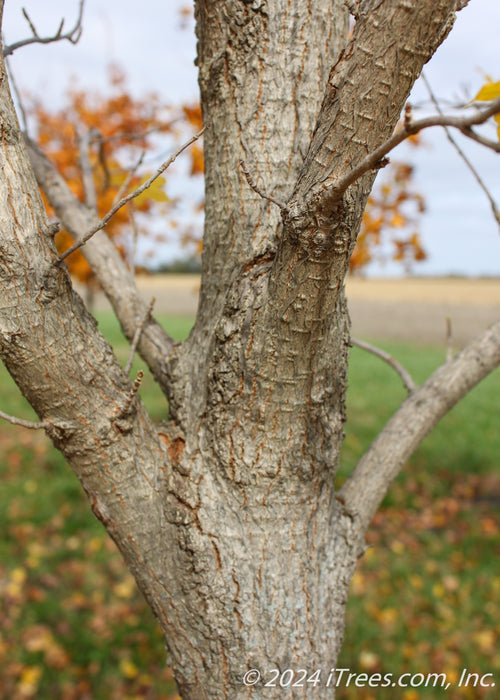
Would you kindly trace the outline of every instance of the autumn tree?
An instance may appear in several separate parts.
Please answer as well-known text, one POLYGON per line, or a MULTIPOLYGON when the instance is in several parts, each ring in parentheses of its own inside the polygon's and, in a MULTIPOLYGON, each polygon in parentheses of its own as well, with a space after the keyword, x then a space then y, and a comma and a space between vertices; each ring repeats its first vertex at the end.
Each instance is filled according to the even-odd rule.
MULTIPOLYGON (((177 143, 188 126, 196 122, 199 108, 187 106, 175 109, 164 104, 156 94, 148 94, 140 98, 131 95, 124 71, 112 64, 109 68, 109 91, 106 95, 70 86, 66 94, 64 107, 51 109, 39 98, 25 100, 24 113, 35 141, 56 167, 73 193, 101 218, 128 189, 135 189, 152 175, 145 165, 157 153, 160 137, 168 134, 169 142, 177 143)), ((106 228, 107 235, 111 238, 131 269, 134 269, 138 238, 149 240, 151 247, 156 248, 167 240, 167 232, 155 231, 150 223, 156 219, 173 220, 175 203, 168 199, 165 189, 165 178, 159 177, 147 191, 117 211, 106 228)), ((81 251, 76 249, 66 262, 69 271, 76 279, 92 287, 96 277, 81 251)), ((70 233, 63 228, 55 234, 56 247, 61 254, 75 243, 70 233)), ((191 149, 191 175, 202 173, 202 155, 199 147, 191 149)), ((49 216, 53 216, 53 209, 46 203, 49 216)))
MULTIPOLYGON (((175 135, 177 141, 189 124, 199 133, 203 125, 200 105, 185 105, 175 110, 164 105, 154 93, 139 99, 131 96, 124 72, 113 64, 109 69, 109 95, 72 88, 67 91, 65 107, 55 110, 48 109, 39 98, 29 101, 29 109, 25 108, 36 143, 57 168, 74 194, 102 217, 109 211, 124 186, 137 187, 152 174, 147 171, 129 174, 131 164, 152 155, 157 147, 156 136, 163 134, 175 135)), ((416 189, 413 180, 413 167, 407 162, 394 161, 389 164, 382 180, 369 196, 354 250, 349 261, 349 272, 360 273, 373 261, 385 262, 390 260, 401 262, 408 270, 413 263, 427 259, 417 229, 418 215, 425 211, 424 199, 416 189)), ((150 222, 169 215, 174 223, 172 202, 167 197, 164 178, 158 178, 152 187, 118 211, 105 229, 130 267, 134 267, 138 238, 150 240, 152 251, 167 240, 166 233, 153 233, 150 222)), ((90 296, 95 287, 95 275, 79 249, 67 258, 66 265, 71 275, 87 285, 90 296)), ((201 254, 203 242, 198 229, 193 226, 178 231, 178 241, 186 248, 201 254)), ((204 166, 202 147, 195 142, 189 152, 191 177, 202 174, 204 166)), ((56 247, 61 254, 75 243, 70 233, 63 228, 55 236, 56 247)), ((417 146, 421 141, 417 135, 408 140, 417 146)), ((45 200, 48 216, 54 215, 51 206, 45 200)))
POLYGON ((132 276, 105 232, 95 212, 77 199, 51 162, 21 133, 11 101, 5 69, 1 67, 0 271, 1 275, 0 354, 12 376, 39 416, 40 424, 67 459, 85 489, 92 508, 118 546, 164 632, 170 661, 183 698, 281 698, 282 688, 266 686, 272 669, 321 670, 315 682, 290 689, 290 697, 334 697, 326 681, 341 648, 348 588, 372 517, 403 463, 442 416, 500 362, 500 321, 443 364, 421 387, 414 387, 338 492, 334 486, 345 417, 345 394, 350 334, 344 280, 374 178, 394 146, 425 127, 446 124, 474 137, 474 127, 500 111, 499 99, 461 116, 436 116, 416 121, 407 110, 402 127, 394 132, 414 80, 451 29, 464 0, 322 0, 311 5, 307 0, 197 0, 198 69, 203 117, 206 205, 201 296, 195 325, 188 341, 177 345, 151 315, 137 293, 132 276), (169 400, 170 414, 161 426, 154 425, 139 398, 140 376, 131 382, 73 288, 41 204, 35 177, 63 226, 76 238, 117 313, 123 328, 169 400), (357 20, 348 39, 348 5, 357 20))

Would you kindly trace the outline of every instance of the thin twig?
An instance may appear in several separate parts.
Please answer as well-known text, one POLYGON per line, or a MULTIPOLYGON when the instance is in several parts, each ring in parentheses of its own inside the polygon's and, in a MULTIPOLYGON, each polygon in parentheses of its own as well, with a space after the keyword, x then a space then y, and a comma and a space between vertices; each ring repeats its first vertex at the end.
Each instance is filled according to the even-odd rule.
POLYGON ((26 428, 33 429, 45 429, 49 427, 49 423, 45 421, 41 422, 34 422, 28 421, 11 416, 0 411, 0 418, 4 419, 14 425, 18 425, 26 428))
POLYGON ((104 189, 108 189, 110 182, 110 174, 108 166, 106 159, 106 155, 104 147, 104 143, 101 132, 98 129, 94 128, 92 134, 98 144, 98 159, 104 175, 104 189))
POLYGON ((24 133, 28 133, 27 118, 20 92, 17 85, 14 74, 11 68, 9 60, 6 57, 5 62, 9 76, 9 80, 13 90, 18 106, 21 119, 22 128, 24 133))
POLYGON ((82 236, 80 240, 75 243, 63 253, 54 260, 53 265, 59 265, 70 255, 76 250, 83 246, 93 235, 105 227, 113 216, 127 203, 141 194, 150 187, 153 182, 174 162, 179 155, 202 135, 204 131, 204 128, 185 143, 158 168, 155 174, 148 179, 145 183, 131 193, 119 200, 101 220, 82 236))
POLYGON ((137 170, 143 162, 145 155, 145 151, 143 150, 140 155, 139 159, 137 161, 130 169, 125 180, 117 193, 113 202, 113 207, 122 199, 129 187, 133 178, 136 174, 137 170))
POLYGON ((412 107, 411 103, 407 102, 405 106, 404 115, 404 125, 407 127, 411 125, 412 117, 413 116, 412 111, 412 107))
POLYGON ((131 274, 135 276, 137 254, 139 234, 139 228, 136 220, 135 213, 135 207, 132 201, 129 208, 129 218, 132 229, 132 245, 131 250, 129 254, 129 260, 128 264, 131 274))
POLYGON ((480 134, 474 131, 470 127, 460 128, 460 130, 465 136, 494 151, 500 154, 500 142, 491 140, 480 134))
POLYGON ((286 205, 282 202, 271 196, 266 194, 257 186, 250 173, 248 169, 244 160, 239 161, 240 166, 251 189, 257 193, 260 197, 269 201, 273 203, 279 207, 281 211, 286 210, 286 205))
POLYGON ((161 133, 162 129, 171 129, 169 128, 182 120, 179 116, 170 121, 150 128, 140 132, 118 132, 105 137, 101 134, 99 134, 99 139, 101 143, 109 143, 118 140, 132 141, 144 139, 153 134, 161 133))
POLYGON ((131 389, 127 395, 123 405, 114 417, 112 422, 118 421, 124 417, 131 412, 131 407, 135 397, 140 387, 144 374, 141 369, 138 373, 133 385, 131 389))
POLYGON ((451 317, 446 317, 446 346, 447 350, 446 355, 446 359, 447 361, 451 359, 453 354, 453 347, 452 326, 451 317))
POLYGON ((351 345, 358 347, 375 355, 386 362, 388 364, 398 373, 402 380, 405 387, 409 393, 413 392, 416 388, 416 384, 406 369, 396 360, 389 354, 381 349, 365 342, 351 337, 350 341, 351 345))
POLYGON ((424 129, 436 126, 448 126, 457 128, 467 135, 467 129, 474 125, 482 124, 491 117, 500 112, 500 97, 492 102, 487 108, 477 111, 471 115, 463 117, 441 115, 437 115, 415 121, 411 120, 373 151, 365 157, 350 171, 338 179, 331 178, 321 184, 321 188, 312 194, 312 199, 319 198, 318 203, 322 206, 323 198, 330 200, 339 199, 349 186, 355 182, 365 173, 387 163, 385 156, 397 146, 409 137, 424 129))
MULTIPOLYGON (((493 215, 500 228, 500 211, 491 193, 472 163, 453 137, 448 126, 443 126, 444 131, 448 140, 453 146, 468 168, 487 198, 489 202, 493 215)), ((421 76, 431 100, 439 114, 443 114, 438 101, 434 94, 429 82, 423 72, 421 76)), ((472 130, 465 134, 471 138, 470 133, 476 136, 472 130)), ((488 145, 490 140, 486 140, 488 141, 482 145, 488 145)))
POLYGON ((90 145, 93 134, 93 129, 86 130, 82 132, 75 128, 79 151, 79 160, 82 177, 84 192, 85 203, 88 208, 97 213, 97 197, 90 159, 90 145))
POLYGON ((59 41, 67 40, 74 44, 78 42, 82 34, 82 23, 85 0, 80 0, 78 17, 75 26, 70 30, 63 34, 64 22, 64 17, 61 21, 57 31, 52 37, 41 37, 38 33, 34 24, 30 18, 25 8, 21 10, 32 32, 33 36, 23 40, 14 43, 4 48, 3 53, 4 57, 11 55, 18 49, 27 45, 36 43, 43 44, 47 44, 59 41))
POLYGON ((129 375, 133 362, 135 353, 140 340, 140 338, 148 321, 150 318, 155 302, 155 298, 153 297, 143 318, 136 330, 133 339, 130 349, 128 360, 124 369, 125 374, 129 375))

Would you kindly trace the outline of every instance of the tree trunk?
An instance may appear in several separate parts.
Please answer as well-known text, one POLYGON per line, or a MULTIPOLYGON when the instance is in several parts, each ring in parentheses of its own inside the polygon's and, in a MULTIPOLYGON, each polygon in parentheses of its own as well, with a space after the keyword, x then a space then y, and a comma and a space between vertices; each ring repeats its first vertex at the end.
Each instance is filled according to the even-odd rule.
MULTIPOLYGON (((152 320, 138 348, 170 400, 171 418, 157 432, 130 384, 59 266, 9 97, 5 70, 1 72, 2 171, 0 189, 3 232, 0 251, 3 297, 0 332, 0 352, 8 368, 82 482, 94 510, 117 543, 164 630, 169 656, 183 698, 281 698, 279 679, 272 688, 273 670, 320 670, 317 685, 304 683, 290 690, 290 697, 334 697, 332 675, 342 642, 347 594, 370 517, 409 450, 391 456, 395 440, 371 453, 351 484, 337 495, 334 486, 343 430, 349 335, 344 278, 375 172, 368 172, 342 192, 335 186, 340 178, 392 133, 414 80, 451 27, 458 0, 365 0, 349 41, 347 10, 343 0, 196 0, 198 60, 205 131, 206 211, 201 298, 195 326, 187 342, 176 346, 152 320), (387 474, 371 499, 370 475, 383 463, 387 474), (253 687, 242 684, 245 672, 256 668, 263 678, 253 687), (251 179, 278 204, 257 193, 251 179), (252 174, 248 183, 239 161, 252 174)), ((101 234, 83 248, 130 338, 142 310, 131 281, 101 234)), ((29 144, 35 174, 66 228, 82 233, 92 220, 29 144)), ((475 383, 500 362, 499 329, 476 352, 475 383)), ((437 406, 427 401, 426 418, 407 440, 412 449, 441 414, 467 390, 463 387, 437 406)), ((438 378, 441 396, 447 398, 448 376, 438 378)), ((471 361, 468 355, 453 371, 467 372, 471 361)), ((413 412, 426 403, 415 394, 413 412)))

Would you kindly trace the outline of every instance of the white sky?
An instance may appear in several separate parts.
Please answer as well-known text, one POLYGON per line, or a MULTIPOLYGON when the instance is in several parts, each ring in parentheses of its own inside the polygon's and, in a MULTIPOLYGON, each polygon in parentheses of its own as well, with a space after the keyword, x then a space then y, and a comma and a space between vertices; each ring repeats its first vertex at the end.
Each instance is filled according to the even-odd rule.
MULTIPOLYGON (((154 90, 168 103, 197 100, 196 70, 194 66, 195 40, 192 27, 181 31, 179 10, 189 0, 87 0, 82 39, 76 47, 67 43, 44 46, 30 46, 16 52, 10 61, 19 86, 43 97, 46 104, 52 101, 57 105, 70 81, 77 79, 82 87, 106 87, 106 69, 110 62, 116 62, 126 70, 132 89, 138 94, 154 90)), ((429 131, 424 135, 428 147, 413 150, 408 157, 404 149, 395 157, 408 158, 416 165, 417 188, 424 194, 428 209, 419 227, 430 259, 414 268, 417 274, 433 274, 500 275, 500 235, 483 194, 440 131, 429 131)), ((425 70, 436 94, 445 100, 463 96, 465 87, 473 97, 483 82, 482 74, 486 73, 496 80, 500 80, 500 2, 496 0, 470 0, 469 5, 460 13, 454 28, 425 70)), ((53 33, 64 15, 67 19, 67 27, 71 26, 77 14, 78 0, 5 0, 4 33, 7 44, 26 37, 30 32, 21 13, 22 6, 26 8, 41 35, 53 33)), ((460 143, 472 159, 500 203, 500 157, 462 139, 460 143)), ((390 265, 370 272, 375 275, 398 274, 398 268, 390 265)), ((411 102, 417 103, 427 96, 423 88, 417 84, 411 102)), ((185 187, 172 182, 174 191, 185 187)))

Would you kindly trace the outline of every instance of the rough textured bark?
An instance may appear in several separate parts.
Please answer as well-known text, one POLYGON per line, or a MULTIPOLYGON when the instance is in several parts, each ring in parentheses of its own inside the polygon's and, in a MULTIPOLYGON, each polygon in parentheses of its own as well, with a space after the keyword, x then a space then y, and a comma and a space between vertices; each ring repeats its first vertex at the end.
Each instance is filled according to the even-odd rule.
MULTIPOLYGON (((85 254, 99 282, 119 320, 125 337, 132 340, 136 329, 147 310, 147 305, 137 292, 133 276, 114 245, 104 232, 99 231, 85 249, 85 254)), ((47 197, 53 206, 59 220, 64 222, 66 228, 76 239, 97 224, 98 219, 94 206, 86 206, 79 202, 55 167, 29 138, 24 138, 33 170, 38 182, 42 182, 47 197)), ((175 344, 157 322, 151 320, 142 333, 138 350, 150 368, 157 382, 168 395, 168 374, 165 367, 167 358, 173 350, 175 344)))
MULTIPOLYGON (((282 689, 242 685, 244 671, 255 667, 265 676, 272 668, 321 669, 327 675, 334 668, 342 641, 347 592, 371 515, 405 459, 441 415, 500 361, 498 326, 411 395, 339 494, 334 489, 344 418, 349 329, 343 282, 375 171, 369 172, 343 191, 335 187, 337 180, 392 133, 412 84, 453 23, 458 0, 364 0, 352 37, 347 42, 347 12, 341 0, 196 0, 201 101, 205 120, 206 211, 201 298, 194 331, 185 343, 177 347, 155 322, 147 327, 139 349, 171 402, 170 419, 157 432, 107 345, 62 270, 52 264, 56 257, 1 68, 0 272, 4 298, 0 312, 0 354, 37 413, 52 426, 47 430, 80 478, 95 511, 117 543, 164 630, 169 654, 183 698, 269 698, 281 696, 282 689), (284 203, 282 209, 257 195, 240 172, 242 158, 261 189, 284 203), (417 418, 399 446, 399 427, 408 414, 417 418)), ((131 338, 145 307, 104 233, 99 234, 82 248, 115 306, 127 336, 131 338)), ((93 223, 92 212, 73 198, 50 164, 29 145, 33 170, 64 225, 78 237, 93 223)), ((294 688, 289 697, 333 697, 332 688, 294 688)))

